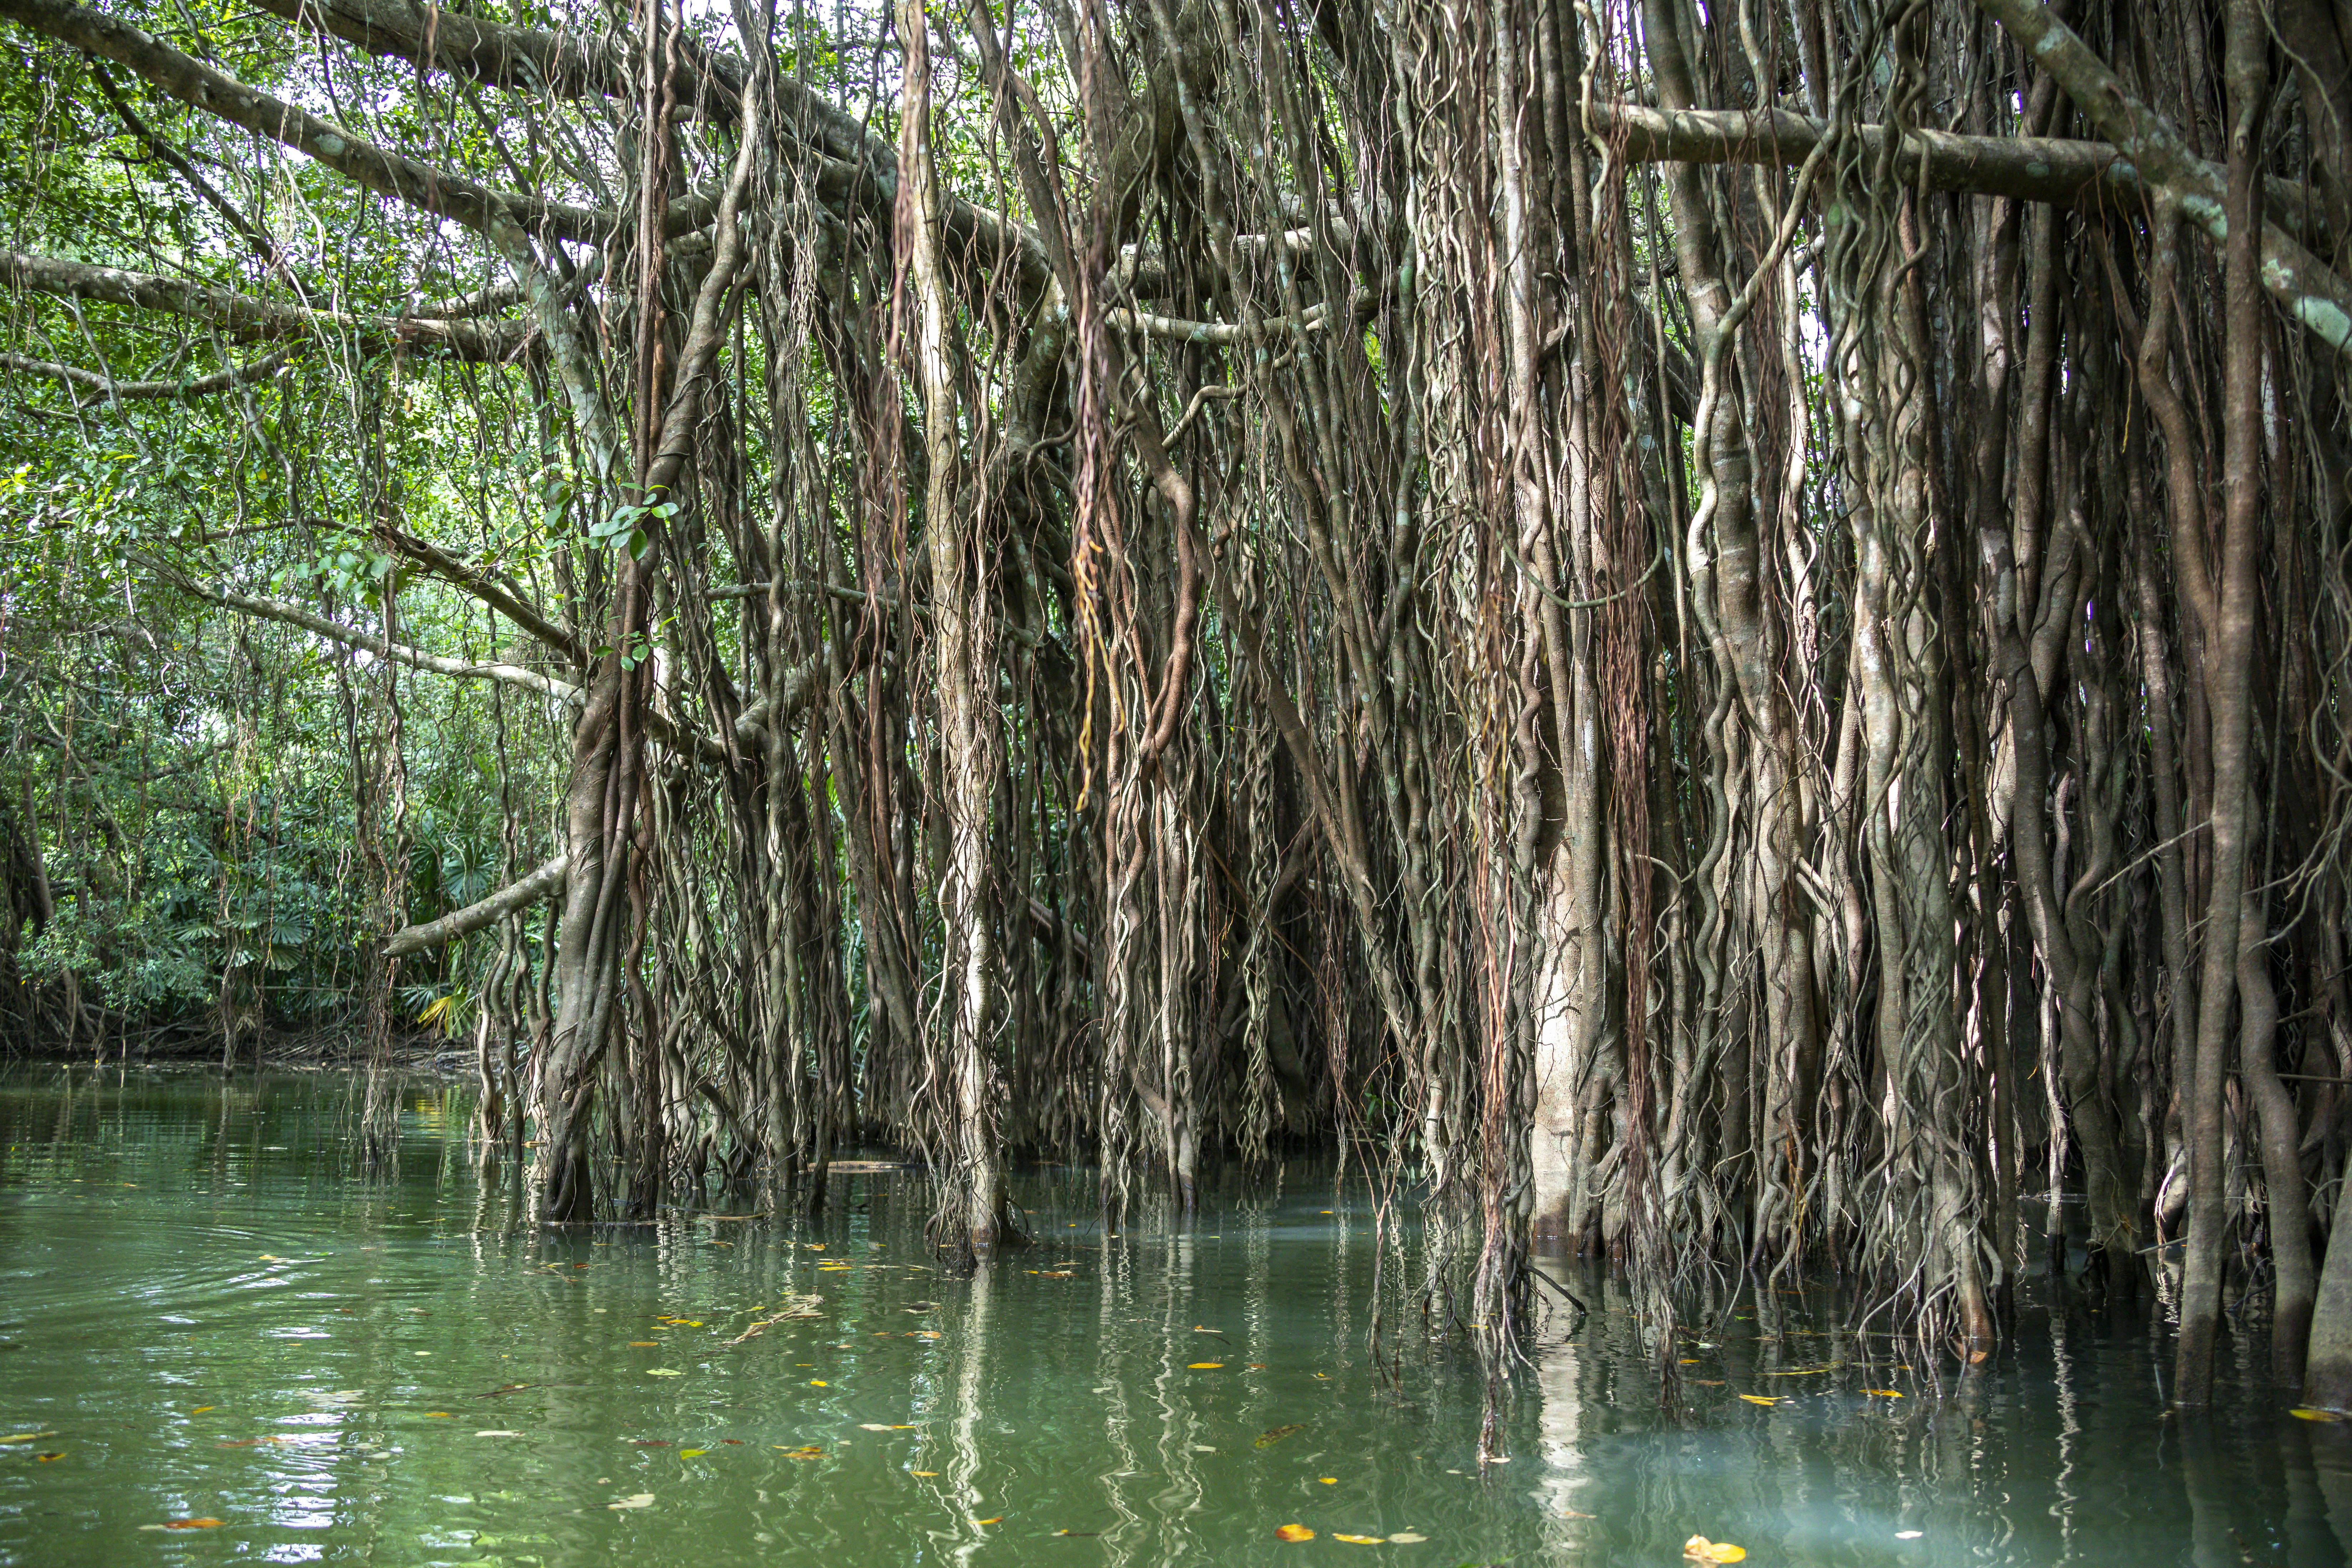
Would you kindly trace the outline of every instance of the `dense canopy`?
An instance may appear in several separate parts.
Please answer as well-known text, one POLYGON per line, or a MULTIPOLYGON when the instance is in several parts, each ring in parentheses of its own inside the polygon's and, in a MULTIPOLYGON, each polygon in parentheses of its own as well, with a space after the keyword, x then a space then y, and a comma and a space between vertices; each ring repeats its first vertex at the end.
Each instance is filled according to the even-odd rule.
POLYGON ((1843 1270, 1865 1321, 1984 1352, 2034 1235, 2086 1246, 2093 1289, 2160 1290, 2180 1319, 2180 1396, 2203 1397, 2225 1289, 2272 1288, 2279 1361, 2352 1398, 2352 1247, 2321 1289, 2352 1070, 2345 951, 2352 583, 2345 375, 2352 356, 2352 11, 2331 0, 1064 0, 834 9, 335 0, 0 0, 0 141, 11 163, 0 263, 0 814, 14 1039, 102 1052, 200 1015, 235 1058, 264 1033, 355 1020, 374 1051, 419 1021, 468 1042, 484 1084, 484 1139, 529 1162, 547 1223, 633 1215, 716 1180, 819 1204, 831 1152, 869 1140, 925 1155, 951 1251, 1017 1241, 1008 1161, 1086 1161, 1111 1213, 1190 1202, 1207 1165, 1314 1143, 1368 1163, 1433 1226, 1432 1313, 1507 1347, 1544 1238, 1619 1260, 1655 1322, 1740 1274, 1843 1270))

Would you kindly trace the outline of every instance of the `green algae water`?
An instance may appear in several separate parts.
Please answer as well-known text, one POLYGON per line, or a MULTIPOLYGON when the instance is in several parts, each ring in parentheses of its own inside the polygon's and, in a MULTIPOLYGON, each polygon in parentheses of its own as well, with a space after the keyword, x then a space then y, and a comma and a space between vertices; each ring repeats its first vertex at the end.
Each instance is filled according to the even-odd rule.
POLYGON ((1760 1328, 1750 1292, 1684 1345, 1684 1407, 1663 1415, 1632 1323, 1605 1279, 1549 1265, 1593 1310, 1556 1313, 1505 1400, 1482 1465, 1483 1373, 1401 1309, 1412 1238, 1381 1231, 1362 1183, 1297 1166, 1213 1195, 1198 1220, 1102 1233, 1082 1173, 1038 1173, 1020 1187, 1035 1242, 958 1278, 923 1250, 920 1184, 889 1172, 838 1177, 830 1210, 810 1224, 684 1212, 660 1223, 555 1235, 520 1225, 509 1174, 474 1163, 462 1099, 437 1081, 406 1086, 396 1169, 362 1179, 348 1154, 362 1093, 346 1077, 108 1073, 47 1066, 0 1072, 0 1563, 333 1563, 410 1565, 1013 1564, 1678 1564, 1690 1536, 1738 1544, 1752 1564, 2340 1563, 2352 1533, 2352 1431, 2296 1420, 2258 1384, 2259 1337, 2232 1338, 2231 1402, 2194 1424, 2165 1415, 2166 1341, 2141 1317, 2029 1300, 2014 1345, 1967 1380, 1895 1351, 1860 1363, 1832 1352, 1832 1300, 1775 1295, 1760 1328))

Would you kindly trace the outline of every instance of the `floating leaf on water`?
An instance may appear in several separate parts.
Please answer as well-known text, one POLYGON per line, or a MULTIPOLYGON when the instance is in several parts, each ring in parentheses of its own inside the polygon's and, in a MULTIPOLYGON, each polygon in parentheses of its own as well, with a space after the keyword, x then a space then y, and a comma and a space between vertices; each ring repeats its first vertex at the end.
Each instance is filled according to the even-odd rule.
POLYGON ((1335 1533, 1330 1537, 1334 1541, 1354 1544, 1384 1544, 1388 1538, 1380 1536, 1343 1533, 1335 1533))
POLYGON ((658 1348, 661 1342, 629 1342, 629 1348, 658 1348))
POLYGON ((683 1374, 678 1369, 658 1368, 648 1368, 646 1375, 661 1376, 677 1376, 683 1374))
POLYGON ((976 1526, 987 1526, 1001 1523, 1003 1516, 996 1516, 986 1519, 976 1519, 971 1521, 976 1526))
POLYGON ((1779 1401, 1778 1396, 1769 1396, 1748 1394, 1741 1394, 1738 1397, 1750 1404, 1768 1407, 1776 1405, 1779 1401))
POLYGON ((1331 1477, 1318 1478, 1320 1484, 1334 1485, 1338 1484, 1338 1478, 1331 1477))
POLYGON ((774 1445, 777 1448, 782 1449, 789 1458, 803 1461, 815 1460, 824 1457, 824 1450, 820 1447, 809 1445, 788 1448, 782 1445, 774 1445))
POLYGON ((685 1448, 678 1451, 678 1456, 682 1458, 688 1458, 706 1455, 709 1451, 703 1448, 685 1448))
POLYGON ((898 1429, 889 1425, 874 1423, 861 1423, 858 1429, 873 1432, 885 1432, 898 1429))
POLYGON ((1304 1424, 1286 1424, 1265 1431, 1254 1440, 1254 1446, 1262 1448, 1268 1447, 1305 1429, 1304 1424))
POLYGON ((523 1435, 519 1431, 504 1429, 488 1429, 478 1431, 474 1434, 477 1437, 491 1437, 495 1438, 516 1437, 523 1435))
POLYGON ((163 1522, 143 1525, 138 1528, 146 1531, 181 1531, 219 1528, 225 1525, 224 1520, 209 1517, 199 1517, 168 1521, 163 1522))
POLYGON ((1912 1540, 1918 1539, 1925 1533, 1917 1530, 1906 1530, 1895 1532, 1895 1539, 1902 1540, 1912 1540))
POLYGON ((64 1450, 51 1452, 37 1453, 35 1457, 37 1462, 45 1463, 53 1462, 66 1457, 64 1450))
POLYGON ((933 1479, 938 1476, 939 1472, 918 1470, 908 1472, 913 1476, 925 1479, 933 1479))
MULTIPOLYGON (((2300 1419, 2317 1422, 2335 1423, 2344 1422, 2352 1417, 2344 1412, 2311 1406, 2290 1407, 2289 1414, 2300 1419)), ((22 1439, 11 1438, 7 1441, 17 1441, 22 1439)))
POLYGON ((1222 1370, 1225 1363, 1203 1362, 1202 1363, 1188 1363, 1188 1370, 1222 1370))
POLYGON ((650 1506, 655 1500, 655 1494, 639 1492, 607 1504, 608 1509, 616 1510, 642 1509, 650 1506))
POLYGON ((1867 1395, 1881 1398, 1898 1399, 1905 1396, 1900 1391, 1878 1389, 1865 1389, 1862 1391, 1867 1395))
POLYGON ((1427 1541, 1427 1537, 1418 1533, 1407 1531, 1394 1533, 1386 1538, 1388 1542, 1393 1544, 1418 1544, 1427 1541))
POLYGON ((212 1411, 217 1407, 211 1405, 195 1407, 189 1413, 193 1415, 203 1414, 212 1411))
POLYGON ((1052 1535, 1055 1537, 1080 1538, 1098 1538, 1101 1532, 1096 1531, 1078 1531, 1065 1529, 1053 1531, 1052 1535))
POLYGON ((0 1444, 15 1444, 28 1443, 58 1435, 54 1429, 35 1432, 20 1433, 0 1436, 0 1444))
POLYGON ((1316 1533, 1312 1529, 1297 1523, 1289 1523, 1277 1528, 1275 1532, 1277 1539, 1286 1542, 1298 1542, 1313 1539, 1316 1533))
POLYGON ((1747 1554, 1744 1548, 1732 1543, 1711 1542, 1703 1536, 1694 1535, 1685 1542, 1682 1552, 1686 1560, 1710 1563, 1733 1563, 1744 1560, 1747 1554))
POLYGON ((810 1385, 816 1387, 829 1387, 830 1385, 828 1382, 824 1380, 810 1380, 810 1385))

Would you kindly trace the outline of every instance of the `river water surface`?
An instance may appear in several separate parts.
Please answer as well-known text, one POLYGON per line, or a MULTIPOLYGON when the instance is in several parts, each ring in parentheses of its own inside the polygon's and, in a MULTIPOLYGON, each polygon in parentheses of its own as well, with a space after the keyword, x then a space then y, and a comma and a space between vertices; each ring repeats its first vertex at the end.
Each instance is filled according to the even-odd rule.
POLYGON ((460 1098, 436 1081, 407 1087, 396 1173, 362 1180, 347 1153, 359 1093, 344 1077, 113 1073, 42 1065, 0 1072, 0 1564, 360 1562, 375 1565, 1063 1564, 1677 1564, 1693 1534, 1744 1547, 1752 1564, 2336 1563, 2352 1538, 2352 1430, 2296 1420, 2258 1383, 2259 1337, 2229 1340, 2231 1402, 2196 1423, 2164 1414, 2165 1342, 2138 1316, 2030 1298, 2015 1344, 1969 1379, 1907 1350, 1861 1362, 1832 1350, 1832 1298, 1775 1294, 1760 1328, 1751 1289, 1685 1344, 1683 1408, 1664 1415, 1618 1297, 1602 1279, 1551 1264, 1593 1312, 1552 1315, 1479 1463, 1483 1374, 1391 1309, 1375 1352, 1374 1302, 1412 1268, 1410 1237, 1383 1245, 1364 1184, 1298 1165, 1212 1198, 1199 1221, 1103 1234, 1080 1173, 1024 1176, 1019 1194, 1038 1241, 960 1279, 928 1267, 919 1184, 895 1173, 848 1176, 814 1224, 687 1214, 660 1224, 555 1236, 519 1226, 509 1182, 474 1163, 460 1098))

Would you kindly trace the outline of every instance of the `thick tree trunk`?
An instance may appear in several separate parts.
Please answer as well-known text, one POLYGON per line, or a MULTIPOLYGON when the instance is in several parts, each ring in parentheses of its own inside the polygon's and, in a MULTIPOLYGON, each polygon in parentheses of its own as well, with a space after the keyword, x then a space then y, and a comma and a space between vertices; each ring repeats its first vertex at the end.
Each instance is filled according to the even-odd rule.
POLYGON ((957 430, 959 401, 951 342, 951 300, 940 259, 939 177, 930 142, 930 80, 927 20, 919 0, 900 0, 897 24, 907 63, 901 124, 899 236, 906 255, 908 309, 900 329, 919 384, 928 472, 922 523, 929 566, 945 845, 937 892, 944 939, 942 972, 951 1131, 935 1234, 940 1246, 983 1248, 1007 1237, 1009 1212, 997 1127, 992 1033, 995 988, 990 889, 992 821, 995 778, 995 661, 987 561, 966 536, 978 519, 967 517, 957 482, 962 467, 957 430))
POLYGON ((2263 510, 2263 445, 2264 342, 2268 324, 2263 304, 2259 237, 2261 137, 2268 90, 2266 25, 2258 0, 2231 0, 2227 14, 2227 79, 2231 114, 2228 200, 2230 232, 2224 261, 2225 331, 2222 415, 2225 435, 2222 573, 2206 673, 2212 737, 2211 867, 2194 1060, 2186 1111, 2191 1135, 2189 1216, 2175 1372, 2176 1399, 2198 1406, 2211 1398, 2228 1221, 2223 1191, 2224 1081, 2228 1069, 2245 880, 2250 866, 2252 779, 2253 765, 2252 664, 2259 605, 2258 569, 2263 510))

